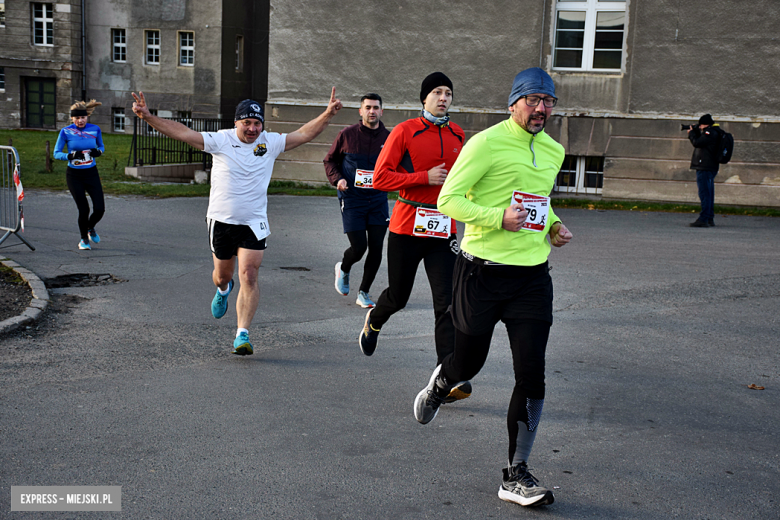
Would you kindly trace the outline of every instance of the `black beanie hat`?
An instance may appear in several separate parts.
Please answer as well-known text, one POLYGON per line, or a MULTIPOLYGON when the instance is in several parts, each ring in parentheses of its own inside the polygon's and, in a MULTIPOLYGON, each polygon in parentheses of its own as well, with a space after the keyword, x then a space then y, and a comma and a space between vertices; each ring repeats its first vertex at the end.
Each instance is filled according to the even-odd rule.
POLYGON ((250 99, 246 99, 239 103, 236 109, 234 121, 238 121, 243 119, 254 118, 264 123, 264 115, 262 105, 250 99))
POLYGON ((698 124, 710 125, 714 125, 714 120, 710 114, 705 114, 699 119, 698 124))
POLYGON ((452 81, 442 72, 434 72, 425 78, 422 83, 420 94, 420 99, 423 104, 429 93, 437 87, 442 86, 446 86, 454 91, 452 81))

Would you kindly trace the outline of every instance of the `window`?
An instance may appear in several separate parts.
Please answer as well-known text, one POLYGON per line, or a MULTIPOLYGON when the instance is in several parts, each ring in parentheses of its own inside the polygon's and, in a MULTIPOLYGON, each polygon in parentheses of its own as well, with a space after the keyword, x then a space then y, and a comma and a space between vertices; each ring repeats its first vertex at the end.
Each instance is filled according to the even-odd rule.
POLYGON ((33 41, 34 45, 49 46, 53 46, 53 4, 49 3, 32 3, 33 15, 33 41))
POLYGON ((0 90, 3 91, 5 90, 5 78, 4 67, 0 67, 0 90))
POLYGON ((194 66, 194 32, 179 32, 179 65, 184 66, 194 66))
POLYGON ((125 129, 125 109, 123 108, 113 107, 112 111, 113 131, 115 132, 124 133, 125 129))
POLYGON ((4 0, 0 0, 0 27, 5 27, 5 9, 4 0))
POLYGON ((149 30, 145 31, 146 41, 146 64, 160 64, 160 30, 149 30))
POLYGON ((555 191, 560 192, 567 192, 589 194, 596 194, 600 193, 603 186, 604 157, 578 156, 566 155, 562 167, 557 177, 555 191))
POLYGON ((622 66, 626 13, 626 3, 619 1, 587 0, 557 0, 556 7, 553 68, 560 69, 608 71, 621 70, 622 66))
POLYGON ((126 34, 126 29, 111 29, 113 46, 112 57, 112 61, 122 63, 126 62, 127 51, 126 34))
POLYGON ((243 36, 236 36, 235 53, 235 67, 236 71, 243 71, 243 36))

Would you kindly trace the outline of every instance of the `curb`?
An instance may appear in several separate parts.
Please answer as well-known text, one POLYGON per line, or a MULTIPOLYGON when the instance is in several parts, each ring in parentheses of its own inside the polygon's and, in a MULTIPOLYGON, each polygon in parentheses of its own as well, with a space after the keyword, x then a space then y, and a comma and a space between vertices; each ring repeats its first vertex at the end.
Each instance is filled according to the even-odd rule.
POLYGON ((50 299, 49 294, 42 280, 33 272, 8 259, 3 259, 0 263, 12 269, 26 281, 32 292, 32 299, 29 306, 21 315, 4 320, 0 322, 0 334, 12 331, 24 326, 29 325, 37 321, 48 305, 50 299))

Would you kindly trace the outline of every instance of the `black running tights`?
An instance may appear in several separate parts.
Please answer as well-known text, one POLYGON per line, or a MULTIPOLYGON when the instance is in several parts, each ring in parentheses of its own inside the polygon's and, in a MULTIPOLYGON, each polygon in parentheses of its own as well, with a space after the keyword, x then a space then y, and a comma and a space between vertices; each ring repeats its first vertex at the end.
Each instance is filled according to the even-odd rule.
POLYGON ((88 241, 88 230, 93 229, 102 218, 105 212, 105 205, 103 192, 97 166, 85 169, 67 168, 66 175, 67 186, 78 208, 78 224, 81 238, 88 241), (92 200, 93 209, 91 215, 87 197, 87 193, 92 200))
POLYGON ((382 259, 383 241, 388 228, 386 226, 372 225, 368 225, 367 230, 355 231, 346 233, 350 243, 350 247, 345 250, 342 261, 341 270, 348 273, 353 265, 359 261, 368 249, 368 254, 365 261, 362 281, 359 290, 369 293, 372 284, 380 267, 382 259))
MULTIPOLYGON (((519 423, 529 424, 529 400, 543 400, 545 393, 545 383, 544 379, 546 347, 549 335, 550 323, 540 320, 528 319, 506 321, 510 343, 515 379, 515 383, 510 402, 507 418, 509 438, 509 461, 513 460, 517 444, 519 423)), ((443 361, 442 372, 447 380, 452 383, 471 380, 483 367, 489 351, 493 330, 478 336, 468 335, 455 329, 455 351, 443 361)), ((536 423, 540 419, 537 415, 531 423, 536 423)))

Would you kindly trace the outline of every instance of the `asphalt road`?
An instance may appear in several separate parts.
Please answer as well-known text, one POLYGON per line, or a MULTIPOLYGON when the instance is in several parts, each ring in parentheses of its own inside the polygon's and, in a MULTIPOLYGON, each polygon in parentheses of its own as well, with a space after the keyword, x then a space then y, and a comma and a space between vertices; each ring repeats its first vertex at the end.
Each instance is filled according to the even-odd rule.
MULTIPOLYGON (((717 228, 687 228, 696 215, 578 210, 557 211, 575 235, 572 243, 550 255, 556 295, 547 366, 547 399, 530 466, 543 485, 555 488, 555 505, 528 510, 496 498, 507 449, 505 418, 513 379, 506 333, 498 326, 487 365, 475 379, 472 399, 444 407, 433 422, 422 427, 413 418, 412 401, 429 377, 435 361, 430 293, 422 269, 409 305, 383 328, 376 354, 364 357, 355 342, 365 313, 353 303, 361 268, 353 270, 353 294, 341 298, 333 287, 333 266, 346 246, 335 199, 271 196, 268 204, 272 234, 260 274, 261 302, 251 333, 256 355, 242 358, 229 354, 235 329, 235 296, 225 318, 214 321, 208 308, 214 292, 205 223, 206 199, 107 198, 107 214, 97 229, 104 240, 91 251, 79 251, 75 206, 67 194, 28 191, 25 201, 26 238, 38 248, 34 253, 10 237, 0 252, 45 279, 73 273, 110 274, 121 282, 51 290, 52 304, 39 325, 0 338, 0 518, 62 518, 485 519, 489 518, 780 519, 780 348, 780 219, 716 216, 717 228), (10 486, 122 485, 122 513, 10 513, 10 486)), ((384 263, 371 293, 376 297, 387 284, 384 263)))

